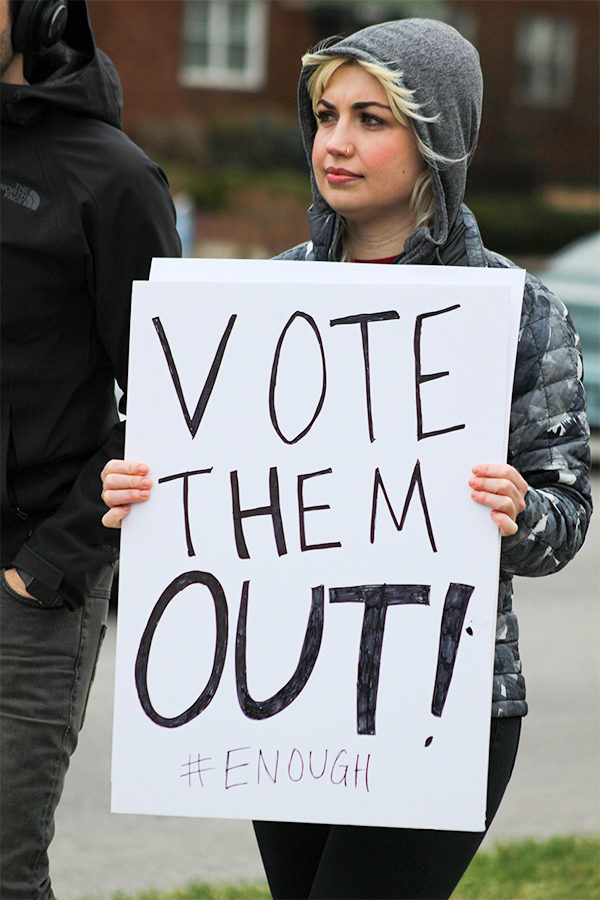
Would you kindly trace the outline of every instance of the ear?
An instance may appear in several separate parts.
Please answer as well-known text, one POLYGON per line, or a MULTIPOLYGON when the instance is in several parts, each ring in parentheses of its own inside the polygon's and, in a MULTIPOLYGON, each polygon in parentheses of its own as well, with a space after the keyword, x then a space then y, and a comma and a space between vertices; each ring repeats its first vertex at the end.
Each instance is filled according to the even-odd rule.
POLYGON ((11 32, 11 38, 13 49, 17 52, 26 53, 44 47, 51 46, 59 41, 65 30, 68 16, 66 0, 14 0, 11 4, 12 23, 11 32))

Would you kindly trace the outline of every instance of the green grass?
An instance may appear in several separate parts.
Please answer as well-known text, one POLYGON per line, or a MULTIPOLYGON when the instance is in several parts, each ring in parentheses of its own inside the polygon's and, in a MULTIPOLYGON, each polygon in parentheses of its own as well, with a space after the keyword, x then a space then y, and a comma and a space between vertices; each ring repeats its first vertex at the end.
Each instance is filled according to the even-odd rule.
POLYGON ((212 885, 207 883, 193 882, 185 887, 171 891, 163 892, 153 890, 135 895, 124 894, 120 892, 112 896, 112 900, 269 900, 271 895, 266 885, 245 883, 234 886, 230 885, 212 885))
POLYGON ((557 837, 541 842, 529 840, 523 842, 497 845, 491 852, 477 854, 453 895, 453 900, 598 900, 600 896, 600 838, 557 837))
MULTIPOLYGON (((478 853, 452 897, 452 900, 600 900, 600 838, 555 837, 545 841, 528 840, 520 842, 496 845, 491 851, 478 853)), ((204 883, 191 883, 185 887, 167 892, 151 891, 131 896, 120 892, 112 896, 112 900, 268 900, 270 894, 265 884, 215 885, 204 883)))

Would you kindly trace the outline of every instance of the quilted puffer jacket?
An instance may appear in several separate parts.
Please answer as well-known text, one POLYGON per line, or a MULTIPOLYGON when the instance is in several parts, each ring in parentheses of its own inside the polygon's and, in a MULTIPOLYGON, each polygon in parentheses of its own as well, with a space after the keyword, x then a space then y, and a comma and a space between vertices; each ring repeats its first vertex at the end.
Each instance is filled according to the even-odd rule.
MULTIPOLYGON (((538 278, 527 274, 524 294, 512 400, 508 460, 527 480, 526 509, 517 517, 518 533, 502 540, 492 705, 492 717, 524 716, 528 711, 518 646, 518 624, 513 608, 513 576, 543 576, 560 570, 576 554, 584 540, 591 514, 589 431, 586 416, 579 340, 565 306, 538 278)), ((399 78, 425 108, 430 120, 411 123, 421 140, 434 151, 458 162, 440 167, 428 162, 435 202, 434 227, 421 227, 409 236, 395 264, 427 264, 509 268, 514 263, 485 248, 474 216, 463 203, 467 166, 475 150, 481 110, 482 80, 477 51, 454 30, 443 23, 416 18, 372 26, 318 52, 324 57, 340 54, 385 65, 399 71, 399 78)), ((310 161, 316 126, 306 82, 313 68, 303 68, 299 85, 299 117, 310 170, 314 201, 308 214, 312 240, 280 254, 279 260, 336 260, 340 220, 318 191, 310 161)))

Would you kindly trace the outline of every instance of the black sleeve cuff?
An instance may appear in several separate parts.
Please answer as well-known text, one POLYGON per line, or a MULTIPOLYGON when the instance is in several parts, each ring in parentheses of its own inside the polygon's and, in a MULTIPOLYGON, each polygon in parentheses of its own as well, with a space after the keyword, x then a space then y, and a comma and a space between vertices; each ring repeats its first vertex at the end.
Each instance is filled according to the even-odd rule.
POLYGON ((83 604, 83 596, 65 580, 64 574, 47 560, 26 545, 23 545, 12 562, 15 568, 22 571, 34 579, 28 586, 28 592, 38 600, 42 606, 51 607, 57 605, 59 595, 63 603, 73 610, 83 604))

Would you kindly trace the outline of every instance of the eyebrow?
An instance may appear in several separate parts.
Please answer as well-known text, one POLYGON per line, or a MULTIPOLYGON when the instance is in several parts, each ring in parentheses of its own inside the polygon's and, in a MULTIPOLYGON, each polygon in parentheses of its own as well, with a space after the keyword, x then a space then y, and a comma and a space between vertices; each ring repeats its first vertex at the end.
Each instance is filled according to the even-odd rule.
MULTIPOLYGON (((391 108, 387 105, 379 103, 375 101, 360 101, 353 104, 351 108, 359 110, 374 106, 391 111, 391 108)), ((334 110, 336 109, 335 105, 321 98, 318 101, 319 104, 323 104, 327 109, 334 110)))

